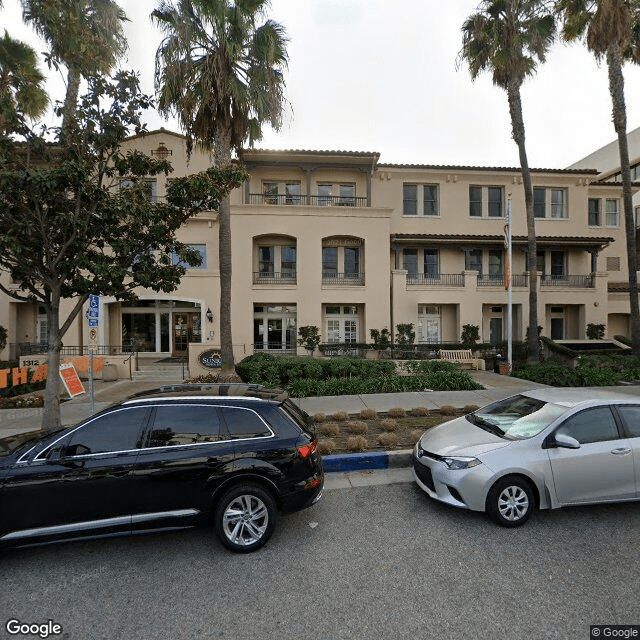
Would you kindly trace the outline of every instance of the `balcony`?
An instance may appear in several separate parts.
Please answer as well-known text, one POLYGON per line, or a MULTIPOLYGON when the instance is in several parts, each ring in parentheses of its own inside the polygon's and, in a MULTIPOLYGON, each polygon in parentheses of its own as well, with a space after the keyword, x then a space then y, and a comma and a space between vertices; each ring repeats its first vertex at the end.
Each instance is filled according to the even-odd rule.
MULTIPOLYGON (((480 287, 490 287, 494 286, 505 287, 505 274, 484 274, 486 275, 479 274, 477 280, 477 285, 480 287)), ((521 287, 528 287, 528 274, 513 274, 511 277, 511 284, 512 288, 521 287)))
POLYGON ((258 342, 253 344, 253 353, 262 353, 267 352, 274 355, 296 355, 297 352, 296 345, 289 342, 275 341, 268 342, 258 342))
POLYGON ((367 207, 367 197, 345 196, 323 196, 279 194, 249 194, 249 204, 285 206, 293 205, 322 206, 357 207, 367 207))
POLYGON ((253 272, 253 284, 282 285, 296 285, 297 275, 295 271, 288 270, 283 272, 253 272))
POLYGON ((323 271, 322 276, 322 284, 330 286, 363 286, 365 283, 365 273, 345 273, 329 272, 323 271))
POLYGON ((586 289, 591 288, 595 288, 595 281, 593 275, 541 275, 541 286, 550 287, 579 288, 586 289))
POLYGON ((465 287, 465 279, 464 274, 435 274, 419 273, 417 274, 408 274, 406 281, 408 286, 415 285, 441 286, 444 287, 465 287))

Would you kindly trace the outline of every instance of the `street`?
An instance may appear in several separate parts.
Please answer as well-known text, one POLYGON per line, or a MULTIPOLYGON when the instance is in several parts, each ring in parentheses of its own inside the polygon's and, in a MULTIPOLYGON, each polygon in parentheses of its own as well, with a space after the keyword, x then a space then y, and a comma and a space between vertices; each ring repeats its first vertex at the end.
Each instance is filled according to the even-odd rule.
POLYGON ((588 507, 537 513, 522 529, 508 530, 492 525, 484 515, 461 511, 432 502, 411 483, 329 490, 312 509, 281 518, 275 535, 263 550, 246 556, 230 554, 205 529, 76 543, 2 552, 0 557, 2 637, 26 637, 7 634, 5 626, 10 618, 28 624, 52 621, 62 626, 63 634, 49 637, 76 640, 107 639, 302 639, 421 638, 588 639, 590 624, 639 624, 638 595, 640 591, 640 504, 588 507))

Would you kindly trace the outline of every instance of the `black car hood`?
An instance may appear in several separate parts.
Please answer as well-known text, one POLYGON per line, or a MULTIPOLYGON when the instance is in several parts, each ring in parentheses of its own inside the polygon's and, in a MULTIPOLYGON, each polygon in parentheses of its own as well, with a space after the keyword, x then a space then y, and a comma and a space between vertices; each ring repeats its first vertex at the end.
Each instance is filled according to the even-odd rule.
POLYGON ((63 430, 63 427, 58 429, 38 430, 11 435, 4 438, 0 438, 0 466, 2 466, 4 460, 20 450, 34 445, 39 441, 63 430))

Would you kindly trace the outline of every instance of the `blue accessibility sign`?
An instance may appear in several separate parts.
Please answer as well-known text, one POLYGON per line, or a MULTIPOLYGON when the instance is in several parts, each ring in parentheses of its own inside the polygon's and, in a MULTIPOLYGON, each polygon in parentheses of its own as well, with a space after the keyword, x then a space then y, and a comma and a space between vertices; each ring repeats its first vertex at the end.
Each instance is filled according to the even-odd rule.
POLYGON ((89 299, 89 307, 87 315, 89 322, 89 327, 97 327, 99 323, 100 297, 97 295, 90 294, 89 299))

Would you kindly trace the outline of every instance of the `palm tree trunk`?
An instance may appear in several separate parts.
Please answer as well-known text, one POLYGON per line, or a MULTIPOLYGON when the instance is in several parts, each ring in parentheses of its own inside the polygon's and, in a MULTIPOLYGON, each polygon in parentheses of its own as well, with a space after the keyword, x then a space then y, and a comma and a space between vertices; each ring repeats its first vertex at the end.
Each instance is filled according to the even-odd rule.
POLYGON ((79 71, 74 67, 70 65, 68 69, 67 82, 67 86, 63 108, 63 118, 61 128, 61 139, 64 141, 70 128, 73 117, 77 104, 81 77, 79 71))
POLYGON ((629 281, 631 339, 633 355, 640 356, 640 310, 638 300, 638 294, 636 236, 631 189, 630 166, 626 127, 626 110, 624 90, 624 78, 622 72, 622 58, 619 45, 613 43, 607 51, 606 55, 608 68, 609 85, 612 102, 612 110, 614 127, 618 137, 619 151, 623 190, 623 200, 629 281))
POLYGON ((525 128, 523 118, 520 91, 520 84, 514 82, 509 84, 507 91, 512 128, 512 136, 518 147, 525 200, 528 243, 527 270, 529 277, 529 326, 527 338, 527 344, 528 362, 538 362, 540 358, 540 351, 538 346, 537 287, 537 247, 535 229, 535 221, 533 209, 533 190, 525 143, 525 128))
MULTIPOLYGON (((234 362, 231 317, 232 256, 231 238, 230 201, 228 196, 220 202, 218 222, 219 232, 219 262, 220 284, 220 307, 219 311, 222 370, 222 375, 229 375, 234 373, 234 362)), ((223 168, 231 163, 231 143, 230 136, 227 131, 223 131, 216 136, 214 154, 215 161, 217 168, 223 168)))
POLYGON ((43 413, 42 429, 58 428, 61 424, 60 405, 60 398, 61 394, 59 373, 61 342, 59 334, 59 317, 60 297, 59 292, 54 291, 49 296, 49 302, 46 306, 48 329, 48 364, 43 413))

